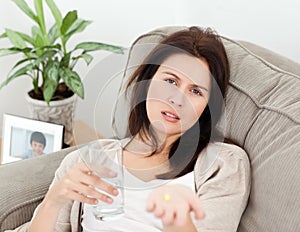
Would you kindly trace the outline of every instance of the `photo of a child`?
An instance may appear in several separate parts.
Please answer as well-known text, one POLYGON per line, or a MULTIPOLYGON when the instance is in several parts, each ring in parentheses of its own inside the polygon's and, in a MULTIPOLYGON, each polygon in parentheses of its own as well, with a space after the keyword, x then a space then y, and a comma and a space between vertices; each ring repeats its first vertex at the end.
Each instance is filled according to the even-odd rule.
POLYGON ((54 139, 53 135, 43 132, 35 130, 35 131, 30 130, 22 128, 13 127, 12 130, 11 139, 10 156, 17 158, 25 159, 34 157, 49 153, 53 151, 53 139, 54 139))
POLYGON ((30 137, 30 141, 31 149, 22 154, 22 158, 24 159, 33 157, 35 156, 39 156, 45 154, 44 151, 44 150, 46 146, 46 139, 44 134, 40 132, 36 131, 32 133, 30 137))
POLYGON ((50 153, 58 150, 62 148, 63 134, 63 126, 61 125, 26 118, 8 114, 4 114, 4 118, 3 123, 4 127, 3 136, 3 142, 2 157, 1 162, 2 164, 21 160, 36 157, 50 153))

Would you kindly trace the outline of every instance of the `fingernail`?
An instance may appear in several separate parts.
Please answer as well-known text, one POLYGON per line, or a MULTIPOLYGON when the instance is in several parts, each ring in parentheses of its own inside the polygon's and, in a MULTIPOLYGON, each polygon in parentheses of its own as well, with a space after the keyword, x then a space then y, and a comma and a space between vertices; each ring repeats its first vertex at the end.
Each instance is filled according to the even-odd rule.
POLYGON ((94 200, 94 204, 98 204, 98 200, 96 200, 98 199, 94 200))
POLYGON ((106 198, 108 199, 106 200, 108 203, 112 203, 114 201, 110 198, 106 198))
POLYGON ((117 196, 115 195, 118 195, 118 191, 116 190, 117 189, 113 190, 112 194, 113 192, 113 195, 117 196))

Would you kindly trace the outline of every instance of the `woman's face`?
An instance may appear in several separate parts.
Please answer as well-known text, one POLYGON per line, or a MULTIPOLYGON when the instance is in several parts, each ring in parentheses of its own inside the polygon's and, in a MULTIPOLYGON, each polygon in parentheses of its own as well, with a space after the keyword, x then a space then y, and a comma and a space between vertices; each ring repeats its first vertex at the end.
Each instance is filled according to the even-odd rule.
POLYGON ((211 84, 209 68, 207 61, 184 54, 175 54, 166 59, 160 66, 151 81, 148 92, 146 104, 147 114, 152 128, 156 133, 163 134, 165 137, 177 135, 179 136, 194 125, 201 115, 207 105, 209 97, 211 84))

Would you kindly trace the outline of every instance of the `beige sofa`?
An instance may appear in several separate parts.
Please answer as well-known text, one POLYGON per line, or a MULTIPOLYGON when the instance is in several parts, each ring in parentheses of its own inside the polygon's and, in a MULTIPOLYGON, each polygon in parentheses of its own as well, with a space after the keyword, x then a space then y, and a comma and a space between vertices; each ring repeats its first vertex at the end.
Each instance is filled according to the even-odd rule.
MULTIPOLYGON (((300 189, 300 65, 284 57, 251 43, 222 38, 229 56, 231 71, 230 85, 226 104, 226 128, 225 133, 227 137, 233 140, 247 151, 251 162, 252 174, 252 186, 248 205, 242 217, 238 231, 244 232, 287 231, 300 231, 300 199, 299 195, 300 189)), ((0 231, 13 228, 29 220, 35 207, 42 199, 53 176, 55 170, 63 157, 76 148, 72 148, 40 157, 0 166, 0 231)), ((127 66, 134 67, 147 52, 138 49, 139 45, 147 43, 155 43, 172 32, 183 28, 181 27, 163 27, 145 34, 135 41, 129 55, 127 66)), ((129 76, 127 71, 124 75, 124 81, 129 76)))

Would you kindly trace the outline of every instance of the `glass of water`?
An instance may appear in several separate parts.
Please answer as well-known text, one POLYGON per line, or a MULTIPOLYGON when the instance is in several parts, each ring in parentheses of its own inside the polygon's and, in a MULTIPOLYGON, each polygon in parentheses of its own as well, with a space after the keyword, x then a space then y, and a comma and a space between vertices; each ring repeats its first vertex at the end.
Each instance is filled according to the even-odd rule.
POLYGON ((119 194, 117 196, 113 196, 101 190, 96 188, 96 190, 106 195, 110 196, 114 201, 110 204, 105 202, 99 201, 98 204, 90 206, 94 215, 96 219, 106 221, 115 219, 121 217, 124 213, 124 181, 123 158, 123 149, 121 144, 119 140, 109 139, 102 139, 91 143, 88 146, 88 152, 84 158, 85 163, 92 172, 92 173, 111 185, 118 189, 119 194), (108 171, 113 171, 116 175, 113 177, 108 177, 108 171))

